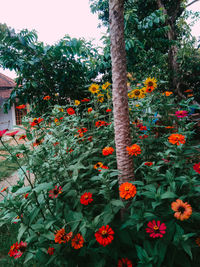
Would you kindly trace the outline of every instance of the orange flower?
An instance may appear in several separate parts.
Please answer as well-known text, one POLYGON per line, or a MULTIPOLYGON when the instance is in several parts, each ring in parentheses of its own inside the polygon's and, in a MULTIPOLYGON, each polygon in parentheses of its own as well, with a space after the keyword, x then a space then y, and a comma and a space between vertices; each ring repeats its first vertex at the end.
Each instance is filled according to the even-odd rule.
POLYGON ((95 233, 95 237, 97 241, 100 245, 104 246, 104 247, 108 245, 113 241, 114 237, 114 232, 111 227, 108 226, 110 225, 105 225, 107 226, 103 226, 95 233))
POLYGON ((165 126, 166 129, 173 129, 175 127, 173 126, 165 126))
POLYGON ((197 237, 195 240, 196 244, 200 247, 200 237, 197 237))
POLYGON ((168 96, 169 96, 173 94, 173 92, 169 91, 165 91, 163 94, 163 95, 168 96))
POLYGON ((183 92, 187 93, 192 92, 194 91, 192 89, 188 89, 183 92))
POLYGON ((1 191, 2 192, 6 191, 8 187, 4 187, 1 191))
POLYGON ((180 134, 171 134, 168 138, 169 142, 173 144, 180 145, 181 144, 185 144, 185 136, 180 134))
POLYGON ((102 153, 104 156, 111 155, 114 151, 115 150, 111 147, 105 147, 102 151, 102 153))
POLYGON ((43 100, 50 100, 51 97, 48 95, 44 97, 43 96, 43 100))
POLYGON ((93 109, 91 107, 89 108, 88 109, 88 113, 91 113, 93 109))
POLYGON ((126 149, 128 151, 129 155, 133 156, 133 155, 137 156, 137 155, 141 154, 141 149, 139 145, 135 144, 134 144, 130 147, 127 146, 126 149))
POLYGON ((71 238, 73 234, 74 233, 70 232, 68 234, 66 233, 64 228, 63 228, 59 230, 58 230, 55 235, 55 243, 60 243, 58 244, 69 242, 69 241, 71 238))
POLYGON ((135 196, 136 192, 136 188, 135 185, 131 184, 133 183, 126 182, 122 184, 121 184, 119 188, 120 193, 120 197, 126 199, 126 200, 131 198, 135 196))
POLYGON ((97 169, 102 167, 103 165, 103 163, 102 162, 98 162, 94 165, 94 169, 97 169))
POLYGON ((32 122, 30 122, 30 124, 32 127, 40 124, 43 120, 44 119, 38 118, 34 118, 32 122))
POLYGON ((23 109, 27 106, 25 104, 21 104, 23 105, 16 106, 16 109, 23 109))
POLYGON ((178 199, 174 202, 172 202, 171 207, 173 211, 175 211, 174 217, 182 221, 185 220, 186 220, 191 216, 192 212, 192 208, 186 201, 185 204, 182 200, 178 199))
POLYGON ((82 235, 79 233, 78 234, 77 233, 71 241, 71 244, 74 249, 81 249, 79 248, 83 247, 84 240, 82 235))

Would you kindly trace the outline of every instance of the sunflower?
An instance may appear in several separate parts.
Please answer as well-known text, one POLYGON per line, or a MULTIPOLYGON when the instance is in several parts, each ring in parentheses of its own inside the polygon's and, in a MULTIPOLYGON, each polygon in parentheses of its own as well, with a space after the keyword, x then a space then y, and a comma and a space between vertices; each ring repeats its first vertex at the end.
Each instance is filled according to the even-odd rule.
POLYGON ((73 234, 72 232, 66 233, 64 228, 61 229, 57 231, 56 230, 55 237, 55 243, 60 243, 58 244, 69 242, 69 241, 71 238, 73 234))
POLYGON ((120 196, 121 198, 126 199, 126 200, 134 197, 136 193, 136 189, 135 185, 131 184, 133 183, 126 182, 122 184, 121 184, 119 188, 120 196))
POLYGON ((135 144, 134 144, 130 147, 126 147, 127 152, 128 150, 129 155, 133 156, 133 155, 137 156, 137 155, 141 154, 141 149, 139 145, 135 144))
POLYGON ((102 85, 102 89, 105 90, 112 84, 108 82, 106 82, 106 83, 102 85))
POLYGON ((99 85, 98 85, 94 83, 95 84, 93 84, 89 87, 89 91, 93 94, 100 92, 99 91, 99 85))
POLYGON ((192 208, 186 201, 185 204, 182 200, 178 199, 174 202, 172 202, 171 207, 173 211, 175 211, 174 217, 182 221, 185 220, 186 220, 191 216, 192 212, 192 208))
POLYGON ((183 144, 185 144, 185 136, 180 134, 172 134, 168 137, 168 141, 172 144, 178 145, 183 144))
POLYGON ((148 77, 145 81, 144 84, 146 88, 146 92, 149 93, 153 91, 157 86, 157 81, 154 77, 152 78, 148 77))
POLYGON ((108 226, 110 225, 105 225, 107 226, 103 226, 95 233, 95 237, 97 241, 100 245, 104 246, 104 247, 110 244, 114 238, 114 232, 111 227, 108 226))
POLYGON ((132 90, 129 94, 128 92, 128 97, 131 98, 136 98, 140 99, 145 97, 145 91, 142 89, 136 89, 132 90))
POLYGON ((82 235, 79 233, 78 234, 77 233, 71 241, 71 244, 74 249, 78 249, 82 247, 83 247, 84 240, 82 235))

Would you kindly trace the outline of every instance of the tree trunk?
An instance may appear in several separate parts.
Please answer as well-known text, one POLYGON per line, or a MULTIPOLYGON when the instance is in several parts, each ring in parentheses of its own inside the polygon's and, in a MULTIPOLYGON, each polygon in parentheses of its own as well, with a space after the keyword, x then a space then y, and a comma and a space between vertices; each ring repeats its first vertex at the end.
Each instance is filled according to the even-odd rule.
POLYGON ((131 145, 130 127, 129 112, 127 92, 127 85, 126 62, 125 42, 124 37, 124 0, 109 0, 109 16, 110 30, 111 48, 112 70, 113 103, 114 123, 117 164, 119 172, 119 184, 129 181, 134 179, 133 163, 133 159, 127 154, 126 147, 131 145))

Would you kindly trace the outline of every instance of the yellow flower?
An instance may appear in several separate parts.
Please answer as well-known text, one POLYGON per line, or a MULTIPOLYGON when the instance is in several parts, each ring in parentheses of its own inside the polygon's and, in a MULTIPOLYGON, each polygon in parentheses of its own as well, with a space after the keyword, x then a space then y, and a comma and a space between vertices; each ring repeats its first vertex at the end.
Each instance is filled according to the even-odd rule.
POLYGON ((137 104, 136 107, 140 107, 141 106, 137 104))
POLYGON ((128 97, 131 98, 140 98, 138 99, 143 98, 145 97, 145 95, 144 90, 142 89, 136 89, 132 90, 129 94, 128 92, 128 97))
POLYGON ((154 77, 152 78, 148 77, 145 81, 144 84, 147 90, 150 89, 152 92, 157 86, 157 81, 154 77))
POLYGON ((57 109, 61 112, 64 112, 64 109, 63 108, 59 108, 57 109))
POLYGON ((108 82, 106 82, 106 83, 102 85, 102 89, 105 90, 112 84, 108 82))
POLYGON ((102 94, 98 94, 97 97, 98 102, 101 102, 101 104, 104 100, 104 95, 102 94))
POLYGON ((75 100, 74 103, 76 106, 80 105, 80 101, 79 100, 75 100))
POLYGON ((93 94, 100 92, 99 91, 99 85, 98 85, 94 83, 95 84, 93 84, 89 87, 89 91, 93 94))

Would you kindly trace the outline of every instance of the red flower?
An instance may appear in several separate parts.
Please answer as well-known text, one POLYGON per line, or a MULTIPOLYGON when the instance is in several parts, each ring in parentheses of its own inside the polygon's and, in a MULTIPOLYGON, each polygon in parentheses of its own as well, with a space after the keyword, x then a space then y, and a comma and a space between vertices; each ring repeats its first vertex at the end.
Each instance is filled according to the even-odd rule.
POLYGON ((48 95, 44 97, 43 96, 43 100, 50 100, 52 98, 48 95))
POLYGON ((147 137, 149 136, 145 134, 141 136, 138 137, 141 139, 149 138, 147 137))
POLYGON ((61 229, 57 231, 56 230, 55 237, 55 243, 60 243, 58 244, 69 242, 69 241, 71 238, 73 234, 72 232, 66 233, 64 228, 61 229))
POLYGON ((127 150, 129 155, 133 156, 133 155, 137 156, 137 155, 141 154, 141 149, 139 145, 135 144, 134 144, 130 147, 127 146, 126 149, 127 150))
POLYGON ((0 131, 0 140, 2 136, 6 133, 7 129, 3 129, 5 130, 0 131))
POLYGON ((28 193, 24 195, 24 198, 27 199, 29 194, 30 193, 28 193))
POLYGON ((150 234, 150 237, 156 238, 159 237, 163 237, 163 234, 165 234, 166 226, 163 222, 162 225, 160 221, 155 222, 157 221, 153 220, 151 223, 151 221, 147 223, 148 228, 146 228, 146 232, 150 234))
POLYGON ((88 137, 88 141, 92 142, 92 138, 94 137, 90 136, 88 137))
POLYGON ((82 137, 84 132, 85 133, 89 130, 86 128, 82 128, 77 131, 79 133, 79 137, 82 137))
POLYGON ((49 247, 47 252, 49 255, 53 255, 54 253, 55 248, 51 247, 49 247))
POLYGON ((88 109, 88 113, 91 113, 93 109, 91 107, 89 108, 88 109))
POLYGON ((131 261, 127 258, 123 258, 119 260, 118 263, 118 267, 132 267, 133 266, 131 261))
POLYGON ((38 118, 34 118, 32 122, 30 122, 30 125, 33 127, 40 124, 43 120, 44 119, 38 118))
POLYGON ((1 191, 2 192, 6 191, 8 187, 4 187, 1 191))
POLYGON ((86 205, 87 205, 93 201, 92 196, 93 195, 89 192, 84 193, 82 196, 81 194, 80 202, 81 204, 86 205))
POLYGON ((102 151, 102 153, 104 156, 111 155, 114 151, 115 150, 111 147, 105 147, 102 151))
POLYGON ((49 198, 50 196, 53 200, 53 198, 57 198, 59 194, 63 193, 62 192, 62 189, 60 185, 58 189, 58 186, 55 186, 55 188, 49 191, 49 198))
POLYGON ((89 102, 90 100, 91 99, 85 98, 80 101, 82 102, 89 102))
POLYGON ((200 162, 196 164, 193 166, 193 168, 196 172, 200 174, 200 162))
POLYGON ((100 121, 100 120, 96 122, 95 121, 95 125, 97 128, 102 126, 106 126, 109 124, 104 121, 100 121))
POLYGON ((185 110, 179 110, 181 111, 177 111, 176 110, 175 115, 177 118, 182 118, 188 116, 188 112, 185 110))
POLYGON ((27 106, 25 104, 21 104, 23 105, 16 106, 16 109, 23 109, 27 106))
POLYGON ((72 108, 68 108, 67 111, 68 114, 71 115, 75 114, 75 110, 72 108))
POLYGON ((14 257, 15 259, 21 257, 22 255, 25 251, 26 250, 27 244, 26 242, 22 242, 22 241, 19 243, 17 242, 11 246, 10 251, 9 250, 8 254, 10 257, 14 257))
POLYGON ((142 126, 139 127, 139 130, 143 131, 147 130, 147 127, 142 125, 142 126))
POLYGON ((15 132, 8 133, 5 135, 13 137, 20 131, 13 131, 15 132))
POLYGON ((113 110, 111 109, 106 109, 106 112, 111 112, 113 110))
POLYGON ((103 246, 106 246, 110 244, 114 238, 114 231, 108 226, 110 225, 105 225, 107 226, 103 226, 95 233, 95 237, 98 243, 103 246))
POLYGON ((145 162, 144 165, 148 166, 152 166, 153 164, 153 162, 145 162))
POLYGON ((26 134, 25 136, 24 134, 20 136, 19 139, 20 140, 24 140, 26 138, 26 134))
POLYGON ((100 172, 101 172, 101 169, 109 169, 109 167, 104 165, 103 164, 100 168, 100 169, 97 170, 100 172))
POLYGON ((79 248, 83 247, 84 240, 82 235, 79 233, 78 234, 77 233, 71 241, 71 244, 74 249, 81 249, 79 248))

